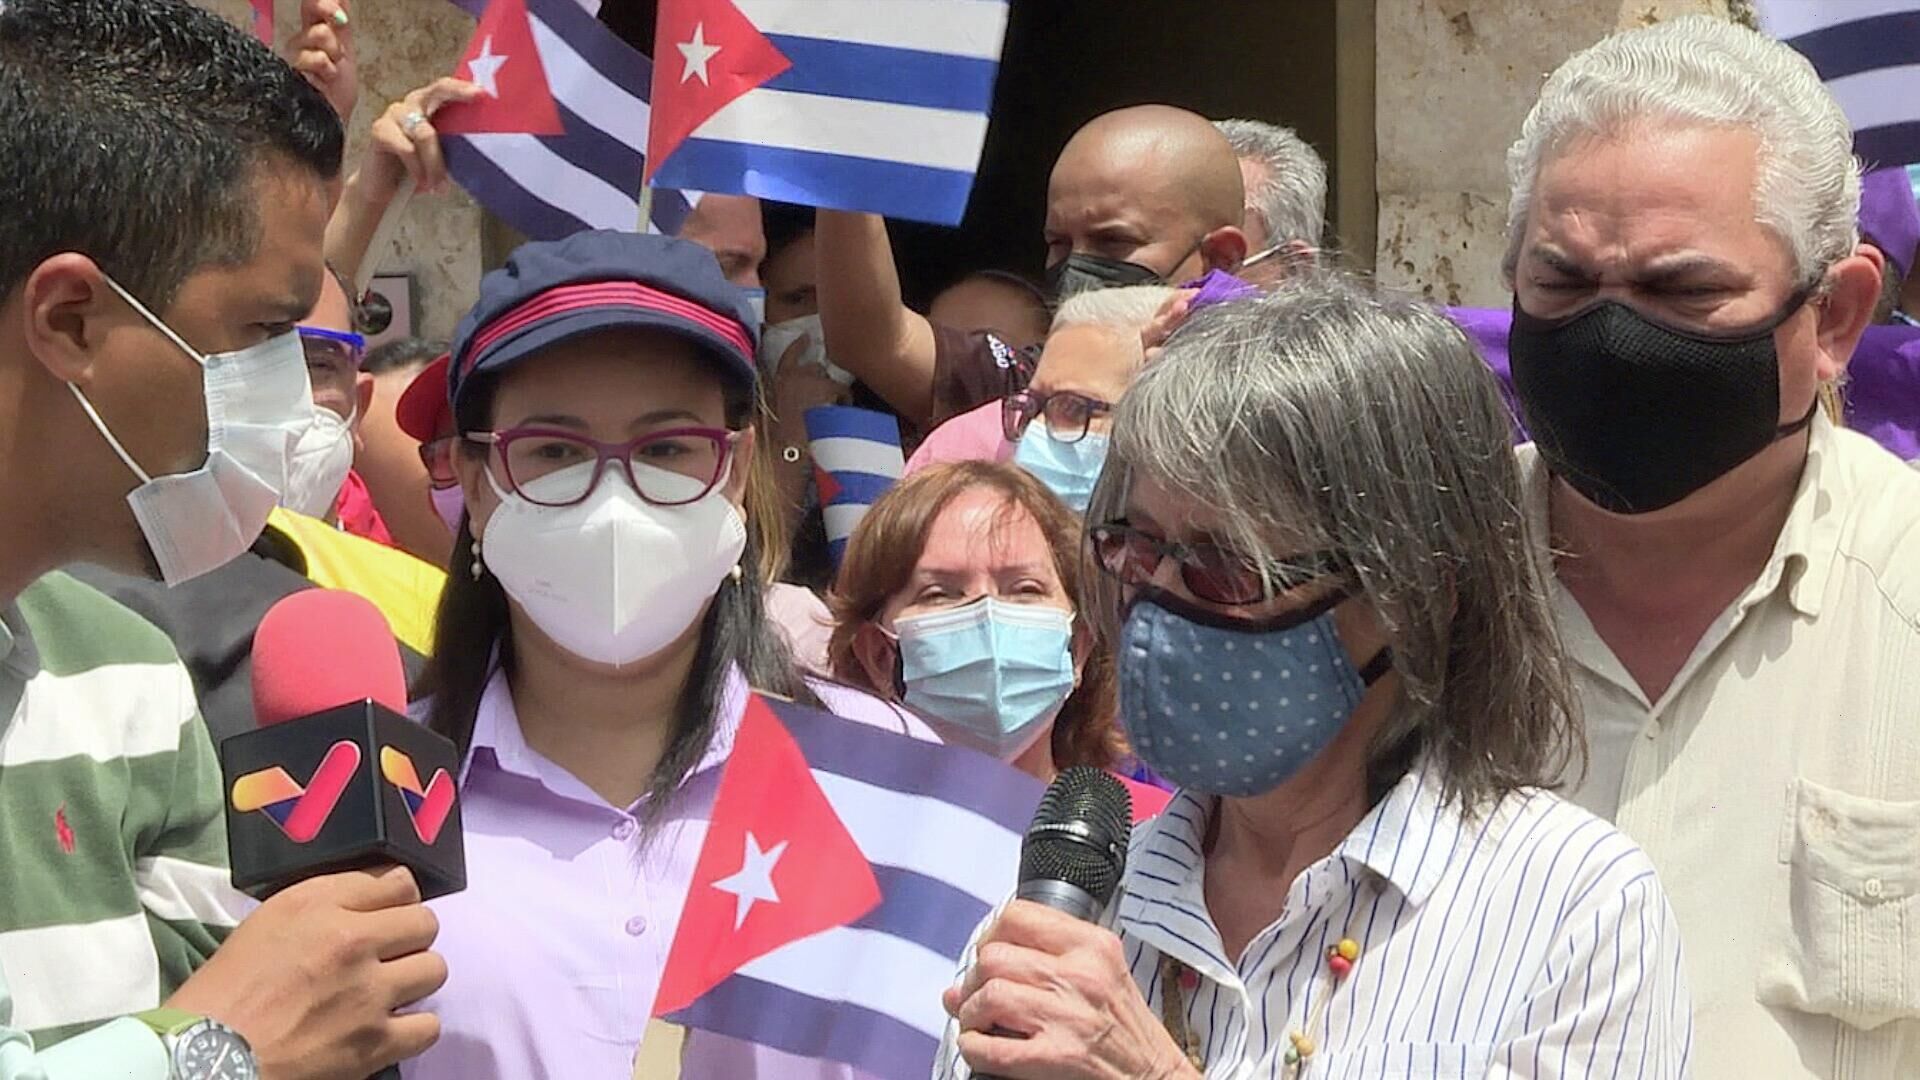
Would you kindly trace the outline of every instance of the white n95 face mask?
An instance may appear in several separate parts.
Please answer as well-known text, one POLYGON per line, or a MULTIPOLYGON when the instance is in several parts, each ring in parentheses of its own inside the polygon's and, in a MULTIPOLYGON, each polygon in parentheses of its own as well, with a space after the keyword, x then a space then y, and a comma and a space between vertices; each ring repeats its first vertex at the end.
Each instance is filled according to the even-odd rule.
POLYGON ((331 409, 314 404, 312 422, 297 440, 291 451, 286 486, 280 504, 287 509, 310 517, 323 518, 334 508, 354 459, 351 428, 353 417, 343 418, 331 409))
POLYGON ((249 348, 228 353, 200 354, 111 278, 105 282, 152 325, 201 366, 208 433, 207 461, 192 472, 154 477, 133 460, 77 386, 68 385, 92 423, 141 483, 127 497, 166 584, 172 586, 204 574, 241 555, 259 536, 284 489, 292 446, 312 421, 313 409, 305 356, 296 332, 290 331, 249 348))
POLYGON ((852 374, 831 363, 827 356, 820 315, 813 314, 763 326, 758 356, 762 370, 771 374, 777 372, 788 349, 803 336, 808 337, 808 346, 797 356, 797 362, 814 366, 825 372, 833 381, 842 386, 849 386, 855 381, 852 374))
MULTIPOLYGON (((485 563, 519 607, 554 642, 583 660, 623 667, 655 655, 685 632, 739 561, 747 540, 744 520, 724 494, 725 478, 703 497, 686 505, 663 507, 646 503, 615 468, 608 468, 585 501, 569 507, 542 507, 502 489, 488 468, 487 481, 501 501, 486 524, 482 541, 485 563)), ((525 485, 538 496, 543 485, 555 490, 578 490, 577 470, 592 470, 598 463, 587 462, 525 485)), ((700 485, 699 481, 635 462, 632 469, 649 473, 648 489, 672 490, 674 484, 700 485)))

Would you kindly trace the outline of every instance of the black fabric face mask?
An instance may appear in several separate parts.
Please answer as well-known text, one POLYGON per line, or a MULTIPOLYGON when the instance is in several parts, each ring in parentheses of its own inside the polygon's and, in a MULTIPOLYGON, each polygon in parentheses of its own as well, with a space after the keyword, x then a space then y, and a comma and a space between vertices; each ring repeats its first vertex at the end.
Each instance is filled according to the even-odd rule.
POLYGON ((1779 367, 1772 333, 1803 306, 1812 289, 1797 291, 1778 314, 1759 327, 1730 334, 1706 334, 1663 325, 1613 300, 1561 319, 1541 319, 1526 313, 1515 299, 1508 343, 1512 375, 1526 425, 1550 469, 1593 503, 1616 513, 1644 513, 1675 504, 1773 444, 1811 424, 1813 408, 1799 422, 1779 425, 1779 367))
POLYGON ((1047 270, 1048 285, 1057 302, 1081 292, 1110 287, 1165 283, 1163 277, 1151 268, 1138 263, 1110 258, 1090 253, 1075 252, 1047 270))
MULTIPOLYGON (((1162 274, 1145 265, 1086 252, 1073 252, 1060 262, 1046 269, 1047 282, 1056 303, 1082 292, 1101 288, 1143 285, 1164 285, 1169 283, 1162 274)), ((1172 268, 1176 269, 1199 250, 1205 238, 1203 237, 1174 263, 1172 268)))

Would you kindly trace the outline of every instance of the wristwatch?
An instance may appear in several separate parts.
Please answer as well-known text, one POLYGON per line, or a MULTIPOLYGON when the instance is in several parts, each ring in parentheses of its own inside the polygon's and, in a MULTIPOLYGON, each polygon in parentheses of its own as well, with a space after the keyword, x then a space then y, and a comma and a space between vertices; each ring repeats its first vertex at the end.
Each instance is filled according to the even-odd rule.
POLYGON ((259 1074, 257 1061, 246 1039, 236 1031, 218 1021, 178 1009, 159 1008, 136 1014, 136 1018, 154 1030, 165 1046, 170 1067, 169 1080, 258 1080, 259 1074))

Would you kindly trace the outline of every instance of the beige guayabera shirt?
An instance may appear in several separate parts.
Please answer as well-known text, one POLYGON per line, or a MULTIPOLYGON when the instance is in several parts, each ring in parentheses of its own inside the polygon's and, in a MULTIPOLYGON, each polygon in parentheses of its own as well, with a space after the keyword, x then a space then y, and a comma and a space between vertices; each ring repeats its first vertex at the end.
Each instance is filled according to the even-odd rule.
MULTIPOLYGON (((1906 1080, 1920 1077, 1920 475, 1862 436, 1834 428, 1821 413, 1812 428, 1810 455, 1793 508, 1763 574, 1709 629, 1666 694, 1650 703, 1565 589, 1555 586, 1555 611, 1575 664, 1593 760, 1574 800, 1616 823, 1651 855, 1678 916, 1696 1007, 1694 1074, 1702 1080, 1906 1080)), ((1545 538, 1548 473, 1530 445, 1519 452, 1530 512, 1545 538)))

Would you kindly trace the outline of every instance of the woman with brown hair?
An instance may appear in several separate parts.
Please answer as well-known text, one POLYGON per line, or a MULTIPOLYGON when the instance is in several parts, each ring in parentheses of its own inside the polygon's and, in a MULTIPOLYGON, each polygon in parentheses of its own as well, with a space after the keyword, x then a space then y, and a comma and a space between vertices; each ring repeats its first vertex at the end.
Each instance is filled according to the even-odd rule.
MULTIPOLYGON (((837 620, 829 648, 830 671, 841 681, 919 710, 946 741, 992 754, 1045 781, 1072 764, 1113 768, 1129 755, 1116 726, 1112 655, 1079 618, 1081 522, 1049 489, 1024 470, 1006 463, 967 461, 933 467, 910 477, 875 503, 851 536, 829 603, 837 620)), ((1135 784, 1135 814, 1146 816, 1165 804, 1166 792, 1135 784)))

